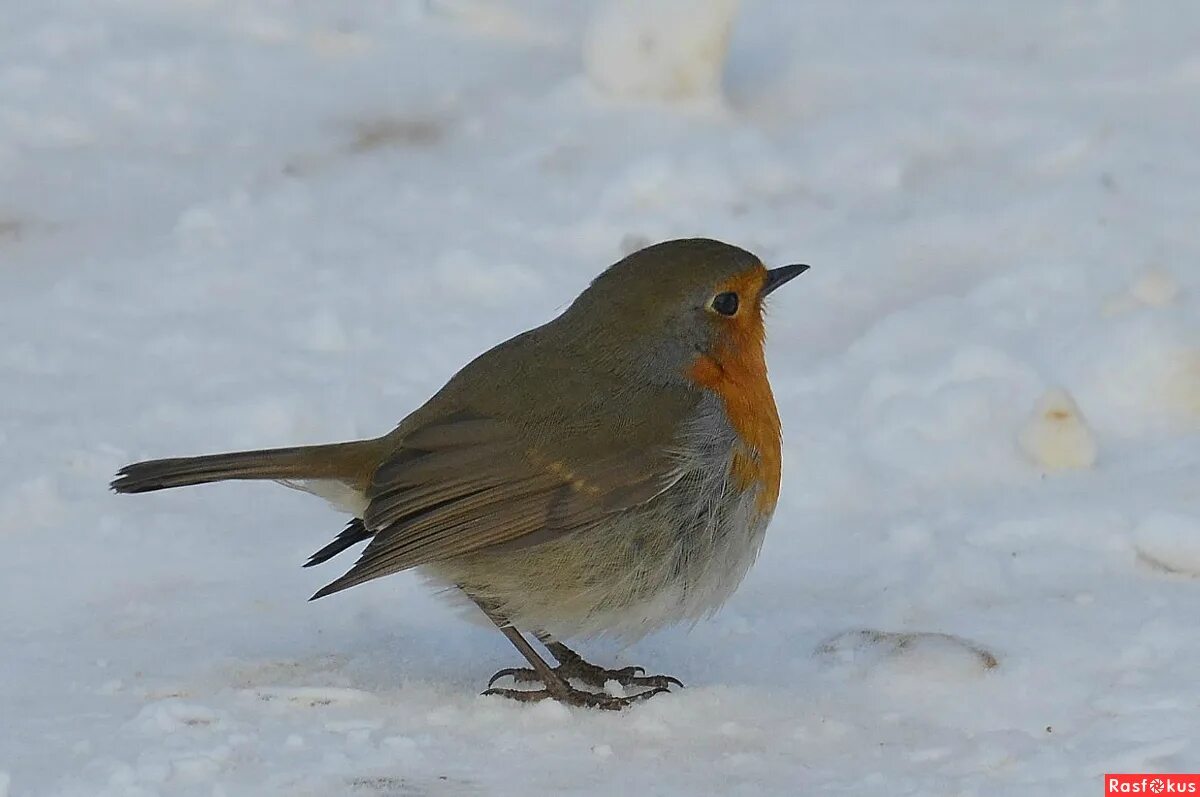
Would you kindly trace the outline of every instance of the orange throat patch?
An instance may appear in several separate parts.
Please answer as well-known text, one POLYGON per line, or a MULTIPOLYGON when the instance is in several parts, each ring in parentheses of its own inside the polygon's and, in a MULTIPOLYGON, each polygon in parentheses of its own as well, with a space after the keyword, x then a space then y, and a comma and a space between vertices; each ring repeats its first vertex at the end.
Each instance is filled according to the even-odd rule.
POLYGON ((780 491, 781 469, 781 423, 768 379, 764 352, 765 332, 758 295, 765 278, 765 269, 760 267, 730 280, 722 289, 738 291, 748 305, 736 317, 719 321, 728 324, 719 346, 713 353, 700 355, 693 363, 688 374, 693 382, 716 393, 721 399, 731 424, 742 445, 732 453, 731 473, 739 489, 757 488, 757 507, 760 513, 769 514, 774 510, 780 491))

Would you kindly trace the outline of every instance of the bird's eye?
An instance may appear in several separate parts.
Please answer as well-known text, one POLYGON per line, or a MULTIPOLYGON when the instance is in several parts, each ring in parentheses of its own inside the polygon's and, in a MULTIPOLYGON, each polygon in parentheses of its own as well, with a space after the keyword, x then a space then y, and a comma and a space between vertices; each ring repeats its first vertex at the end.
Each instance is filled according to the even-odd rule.
POLYGON ((712 309, 721 314, 727 316, 732 316, 736 314, 739 306, 739 298, 737 294, 733 292, 724 292, 715 296, 711 304, 712 309))

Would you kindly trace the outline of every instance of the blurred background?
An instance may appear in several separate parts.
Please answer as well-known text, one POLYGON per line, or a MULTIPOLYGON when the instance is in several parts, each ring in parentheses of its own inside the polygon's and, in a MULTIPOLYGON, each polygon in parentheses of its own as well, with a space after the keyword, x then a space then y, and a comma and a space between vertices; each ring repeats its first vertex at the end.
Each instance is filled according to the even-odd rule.
POLYGON ((1102 772, 1195 769, 1200 545, 1200 5, 1193 3, 748 0, 505 1, 7 0, 0 29, 0 596, 0 794, 407 794, 540 792, 960 794, 1097 793, 1102 772), (769 265, 804 261, 814 268, 771 303, 768 356, 786 433, 784 494, 760 562, 731 604, 711 621, 595 654, 680 675, 692 688, 620 718, 501 705, 475 696, 484 676, 513 662, 500 637, 460 623, 416 576, 390 578, 309 606, 303 600, 336 573, 298 568, 344 521, 311 498, 263 485, 233 485, 132 499, 107 494, 111 472, 133 459, 373 436, 388 430, 480 350, 557 314, 605 265, 650 242, 700 234, 754 250, 769 265))

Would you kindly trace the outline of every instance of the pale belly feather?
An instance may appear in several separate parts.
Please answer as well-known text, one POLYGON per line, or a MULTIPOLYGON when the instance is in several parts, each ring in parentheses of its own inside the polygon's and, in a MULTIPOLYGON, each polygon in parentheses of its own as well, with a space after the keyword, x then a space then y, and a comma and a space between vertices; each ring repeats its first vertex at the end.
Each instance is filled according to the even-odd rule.
POLYGON ((738 490, 730 473, 736 438, 719 410, 708 413, 680 438, 678 478, 669 489, 645 505, 612 516, 604 525, 528 547, 482 552, 425 566, 421 569, 438 582, 460 586, 469 594, 488 603, 522 630, 547 632, 557 637, 609 635, 635 639, 665 625, 701 619, 724 603, 742 581, 760 549, 771 512, 760 509, 756 488, 738 490))

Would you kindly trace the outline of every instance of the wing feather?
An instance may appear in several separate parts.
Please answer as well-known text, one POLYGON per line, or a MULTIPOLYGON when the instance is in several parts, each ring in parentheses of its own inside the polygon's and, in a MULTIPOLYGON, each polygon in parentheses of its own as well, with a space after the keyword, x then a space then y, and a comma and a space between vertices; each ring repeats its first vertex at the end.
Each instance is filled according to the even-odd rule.
POLYGON ((508 423, 463 412, 407 433, 400 447, 375 471, 366 492, 370 502, 362 518, 366 530, 375 535, 351 570, 315 594, 314 599, 394 572, 504 544, 534 544, 559 535, 584 530, 603 520, 606 515, 648 501, 670 486, 676 468, 667 447, 647 451, 619 446, 583 464, 569 463, 525 441, 517 428, 508 423))

